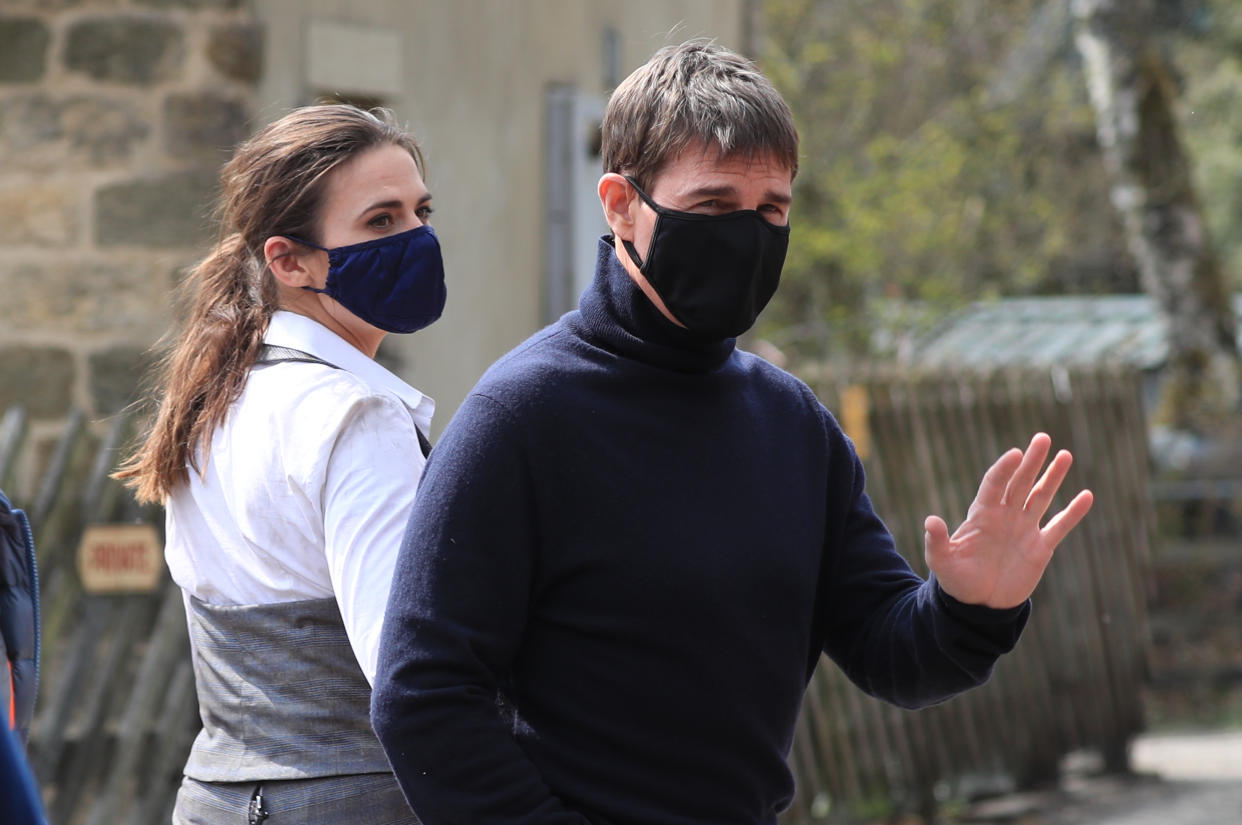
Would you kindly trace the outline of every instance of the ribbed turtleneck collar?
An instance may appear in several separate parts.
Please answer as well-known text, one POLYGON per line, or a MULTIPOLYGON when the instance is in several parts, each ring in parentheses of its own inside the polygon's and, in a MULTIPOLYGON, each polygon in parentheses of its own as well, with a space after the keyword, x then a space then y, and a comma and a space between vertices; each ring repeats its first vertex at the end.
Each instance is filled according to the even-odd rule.
POLYGON ((655 366, 683 372, 706 372, 721 366, 735 350, 735 339, 706 339, 671 322, 661 313, 627 273, 618 259, 610 235, 600 238, 594 282, 581 296, 578 319, 584 336, 606 349, 628 358, 655 366))

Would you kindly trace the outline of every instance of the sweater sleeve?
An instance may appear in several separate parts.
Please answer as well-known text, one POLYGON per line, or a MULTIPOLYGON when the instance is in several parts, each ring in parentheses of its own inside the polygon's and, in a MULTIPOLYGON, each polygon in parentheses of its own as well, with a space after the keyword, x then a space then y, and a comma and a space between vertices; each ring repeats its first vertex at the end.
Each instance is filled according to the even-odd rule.
MULTIPOLYGON (((843 453, 848 456, 848 505, 843 517, 844 528, 827 539, 822 604, 829 613, 822 617, 825 629, 825 651, 865 692, 908 709, 938 703, 988 680, 996 660, 1015 646, 1030 613, 1030 602, 1006 611, 961 603, 942 591, 933 574, 925 582, 896 550, 892 536, 874 511, 864 488, 863 467, 846 440, 843 453)), ((842 486, 832 486, 841 495, 842 486)))
POLYGON ((426 469, 396 565, 381 640, 379 663, 372 700, 372 721, 409 803, 424 823, 587 825, 587 818, 565 807, 553 794, 513 736, 497 707, 498 688, 521 646, 532 583, 537 535, 533 493, 520 435, 503 407, 483 395, 469 396, 435 448, 426 469))

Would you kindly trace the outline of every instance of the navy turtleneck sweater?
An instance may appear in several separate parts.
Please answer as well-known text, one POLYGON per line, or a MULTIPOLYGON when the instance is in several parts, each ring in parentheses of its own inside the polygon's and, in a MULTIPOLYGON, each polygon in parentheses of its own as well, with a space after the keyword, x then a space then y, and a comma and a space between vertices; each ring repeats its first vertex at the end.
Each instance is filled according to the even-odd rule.
POLYGON ((626 275, 609 244, 601 242, 596 278, 576 310, 534 336, 493 365, 467 398, 431 454, 399 558, 387 610, 372 706, 373 722, 409 802, 427 825, 546 823, 613 825, 771 824, 791 799, 793 784, 785 763, 806 682, 824 651, 865 691, 907 707, 937 702, 987 679, 995 659, 1015 644, 1030 607, 1001 611, 960 604, 910 570, 864 493, 862 466, 834 419, 801 381, 725 341, 704 342, 666 320, 626 275))

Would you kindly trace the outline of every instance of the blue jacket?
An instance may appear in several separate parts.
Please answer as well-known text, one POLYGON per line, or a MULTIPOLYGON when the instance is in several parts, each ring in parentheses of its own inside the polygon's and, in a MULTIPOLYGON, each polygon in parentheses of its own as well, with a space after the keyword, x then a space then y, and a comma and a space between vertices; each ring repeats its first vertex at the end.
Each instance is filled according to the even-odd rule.
POLYGON ((45 820, 35 782, 21 751, 21 746, 12 732, 0 725, 0 807, 3 811, 5 825, 45 825, 45 820))
POLYGON ((38 675, 39 637, 38 581, 33 539, 28 519, 22 510, 13 508, 8 498, 0 490, 0 663, 0 712, 4 713, 7 725, 15 731, 22 742, 26 741, 33 715, 38 675))

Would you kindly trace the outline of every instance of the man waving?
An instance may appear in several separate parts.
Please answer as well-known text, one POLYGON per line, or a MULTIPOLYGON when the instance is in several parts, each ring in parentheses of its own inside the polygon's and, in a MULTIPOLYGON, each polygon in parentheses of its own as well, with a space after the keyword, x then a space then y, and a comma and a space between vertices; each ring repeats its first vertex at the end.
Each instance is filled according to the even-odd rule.
POLYGON ((615 89, 602 125, 605 172, 597 188, 612 235, 601 240, 594 282, 573 311, 496 362, 465 401, 428 463, 392 585, 373 699, 373 721, 410 804, 427 825, 520 823, 746 825, 772 824, 791 799, 794 784, 785 763, 806 684, 823 651, 867 692, 910 708, 940 701, 986 680, 997 657, 1015 645, 1030 609, 1027 601, 1055 547, 1091 507, 1085 491, 1044 525, 1041 521, 1072 460, 1063 451, 1040 473, 1051 448, 1046 435, 1004 455, 989 469, 967 518, 952 535, 940 517, 928 518, 926 550, 933 576, 925 582, 903 560, 865 492, 862 466, 837 422, 802 382, 734 345, 775 292, 788 243, 798 139, 788 107, 750 62, 710 43, 691 42, 659 52, 615 89))

